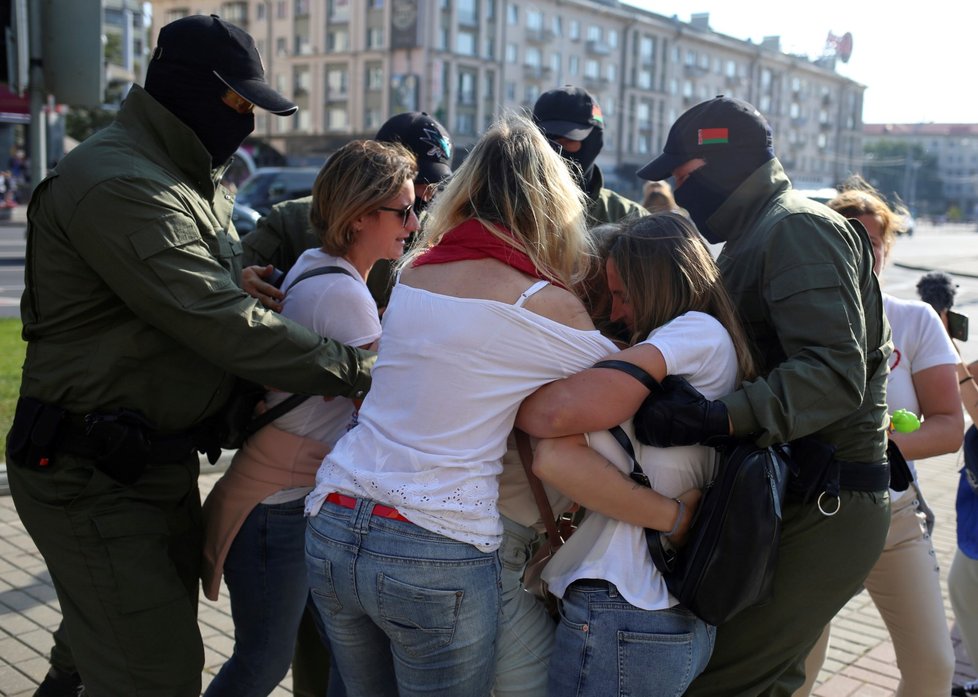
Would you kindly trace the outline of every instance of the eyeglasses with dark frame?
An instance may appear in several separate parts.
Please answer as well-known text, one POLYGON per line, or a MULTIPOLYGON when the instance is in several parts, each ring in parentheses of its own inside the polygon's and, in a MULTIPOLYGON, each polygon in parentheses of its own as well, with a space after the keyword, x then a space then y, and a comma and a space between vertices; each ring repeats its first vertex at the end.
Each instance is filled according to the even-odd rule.
POLYGON ((413 202, 407 205, 404 209, 389 207, 378 207, 378 211, 385 211, 397 213, 402 216, 402 227, 407 229, 414 206, 413 202))

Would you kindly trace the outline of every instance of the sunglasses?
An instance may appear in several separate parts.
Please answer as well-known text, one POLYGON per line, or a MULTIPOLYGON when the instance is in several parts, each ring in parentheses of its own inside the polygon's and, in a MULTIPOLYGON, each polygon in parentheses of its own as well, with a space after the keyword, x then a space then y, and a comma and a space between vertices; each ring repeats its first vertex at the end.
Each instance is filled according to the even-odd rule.
POLYGON ((388 207, 378 207, 378 211, 386 211, 400 214, 402 217, 402 227, 406 229, 410 221, 410 217, 413 212, 414 203, 409 204, 403 209, 388 207))

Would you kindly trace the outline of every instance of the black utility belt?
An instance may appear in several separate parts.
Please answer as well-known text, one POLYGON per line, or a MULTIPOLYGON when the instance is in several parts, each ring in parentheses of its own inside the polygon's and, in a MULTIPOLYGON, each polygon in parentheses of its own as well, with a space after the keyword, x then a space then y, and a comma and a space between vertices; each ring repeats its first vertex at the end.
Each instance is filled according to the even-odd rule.
POLYGON ((138 480, 147 466, 179 462, 201 450, 208 450, 207 433, 202 429, 170 434, 160 433, 139 411, 124 409, 94 411, 84 415, 71 413, 57 405, 22 396, 18 401, 7 448, 18 464, 41 469, 52 466, 59 454, 69 454, 93 460, 97 468, 124 484, 132 484, 138 480))
POLYGON ((882 491, 890 488, 890 466, 887 460, 870 463, 865 463, 836 460, 839 466, 839 490, 870 492, 882 491))

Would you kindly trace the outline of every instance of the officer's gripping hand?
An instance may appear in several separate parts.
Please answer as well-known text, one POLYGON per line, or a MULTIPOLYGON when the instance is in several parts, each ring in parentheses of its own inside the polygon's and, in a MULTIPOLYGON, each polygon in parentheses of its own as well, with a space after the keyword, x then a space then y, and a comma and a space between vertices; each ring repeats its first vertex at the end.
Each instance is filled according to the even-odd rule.
POLYGON ((657 447, 679 446, 696 444, 717 445, 725 441, 730 436, 730 425, 726 407, 722 402, 707 399, 683 378, 671 375, 664 378, 661 392, 649 396, 636 413, 633 420, 636 436, 640 442, 657 447))

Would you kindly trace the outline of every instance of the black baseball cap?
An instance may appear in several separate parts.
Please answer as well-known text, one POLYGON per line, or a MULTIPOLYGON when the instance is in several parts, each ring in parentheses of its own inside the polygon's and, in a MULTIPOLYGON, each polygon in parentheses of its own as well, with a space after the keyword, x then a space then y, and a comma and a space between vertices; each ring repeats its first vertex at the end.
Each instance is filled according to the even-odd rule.
POLYGON ((603 129, 604 121, 600 107, 594 97, 582 88, 566 85, 566 86, 543 93, 534 105, 533 114, 534 119, 546 135, 567 138, 571 140, 585 140, 595 127, 603 129))
POLYGON ((667 179, 676 168, 692 159, 700 158, 708 159, 711 153, 740 150, 757 151, 766 151, 774 158, 772 131, 767 121, 754 106, 742 100, 725 97, 721 95, 692 107, 680 116, 671 128, 662 154, 636 172, 640 178, 654 181, 667 179))
POLYGON ((161 28, 152 61, 171 63, 210 71, 232 90, 246 100, 271 113, 284 116, 293 114, 299 107, 273 89, 265 80, 263 65, 253 38, 242 29, 225 21, 216 15, 193 15, 176 20, 161 28))
POLYGON ((392 117, 383 124, 375 136, 375 140, 400 143, 415 154, 418 170, 417 181, 432 184, 438 183, 452 174, 451 164, 453 148, 451 138, 446 129, 435 119, 425 112, 405 112, 392 117))

